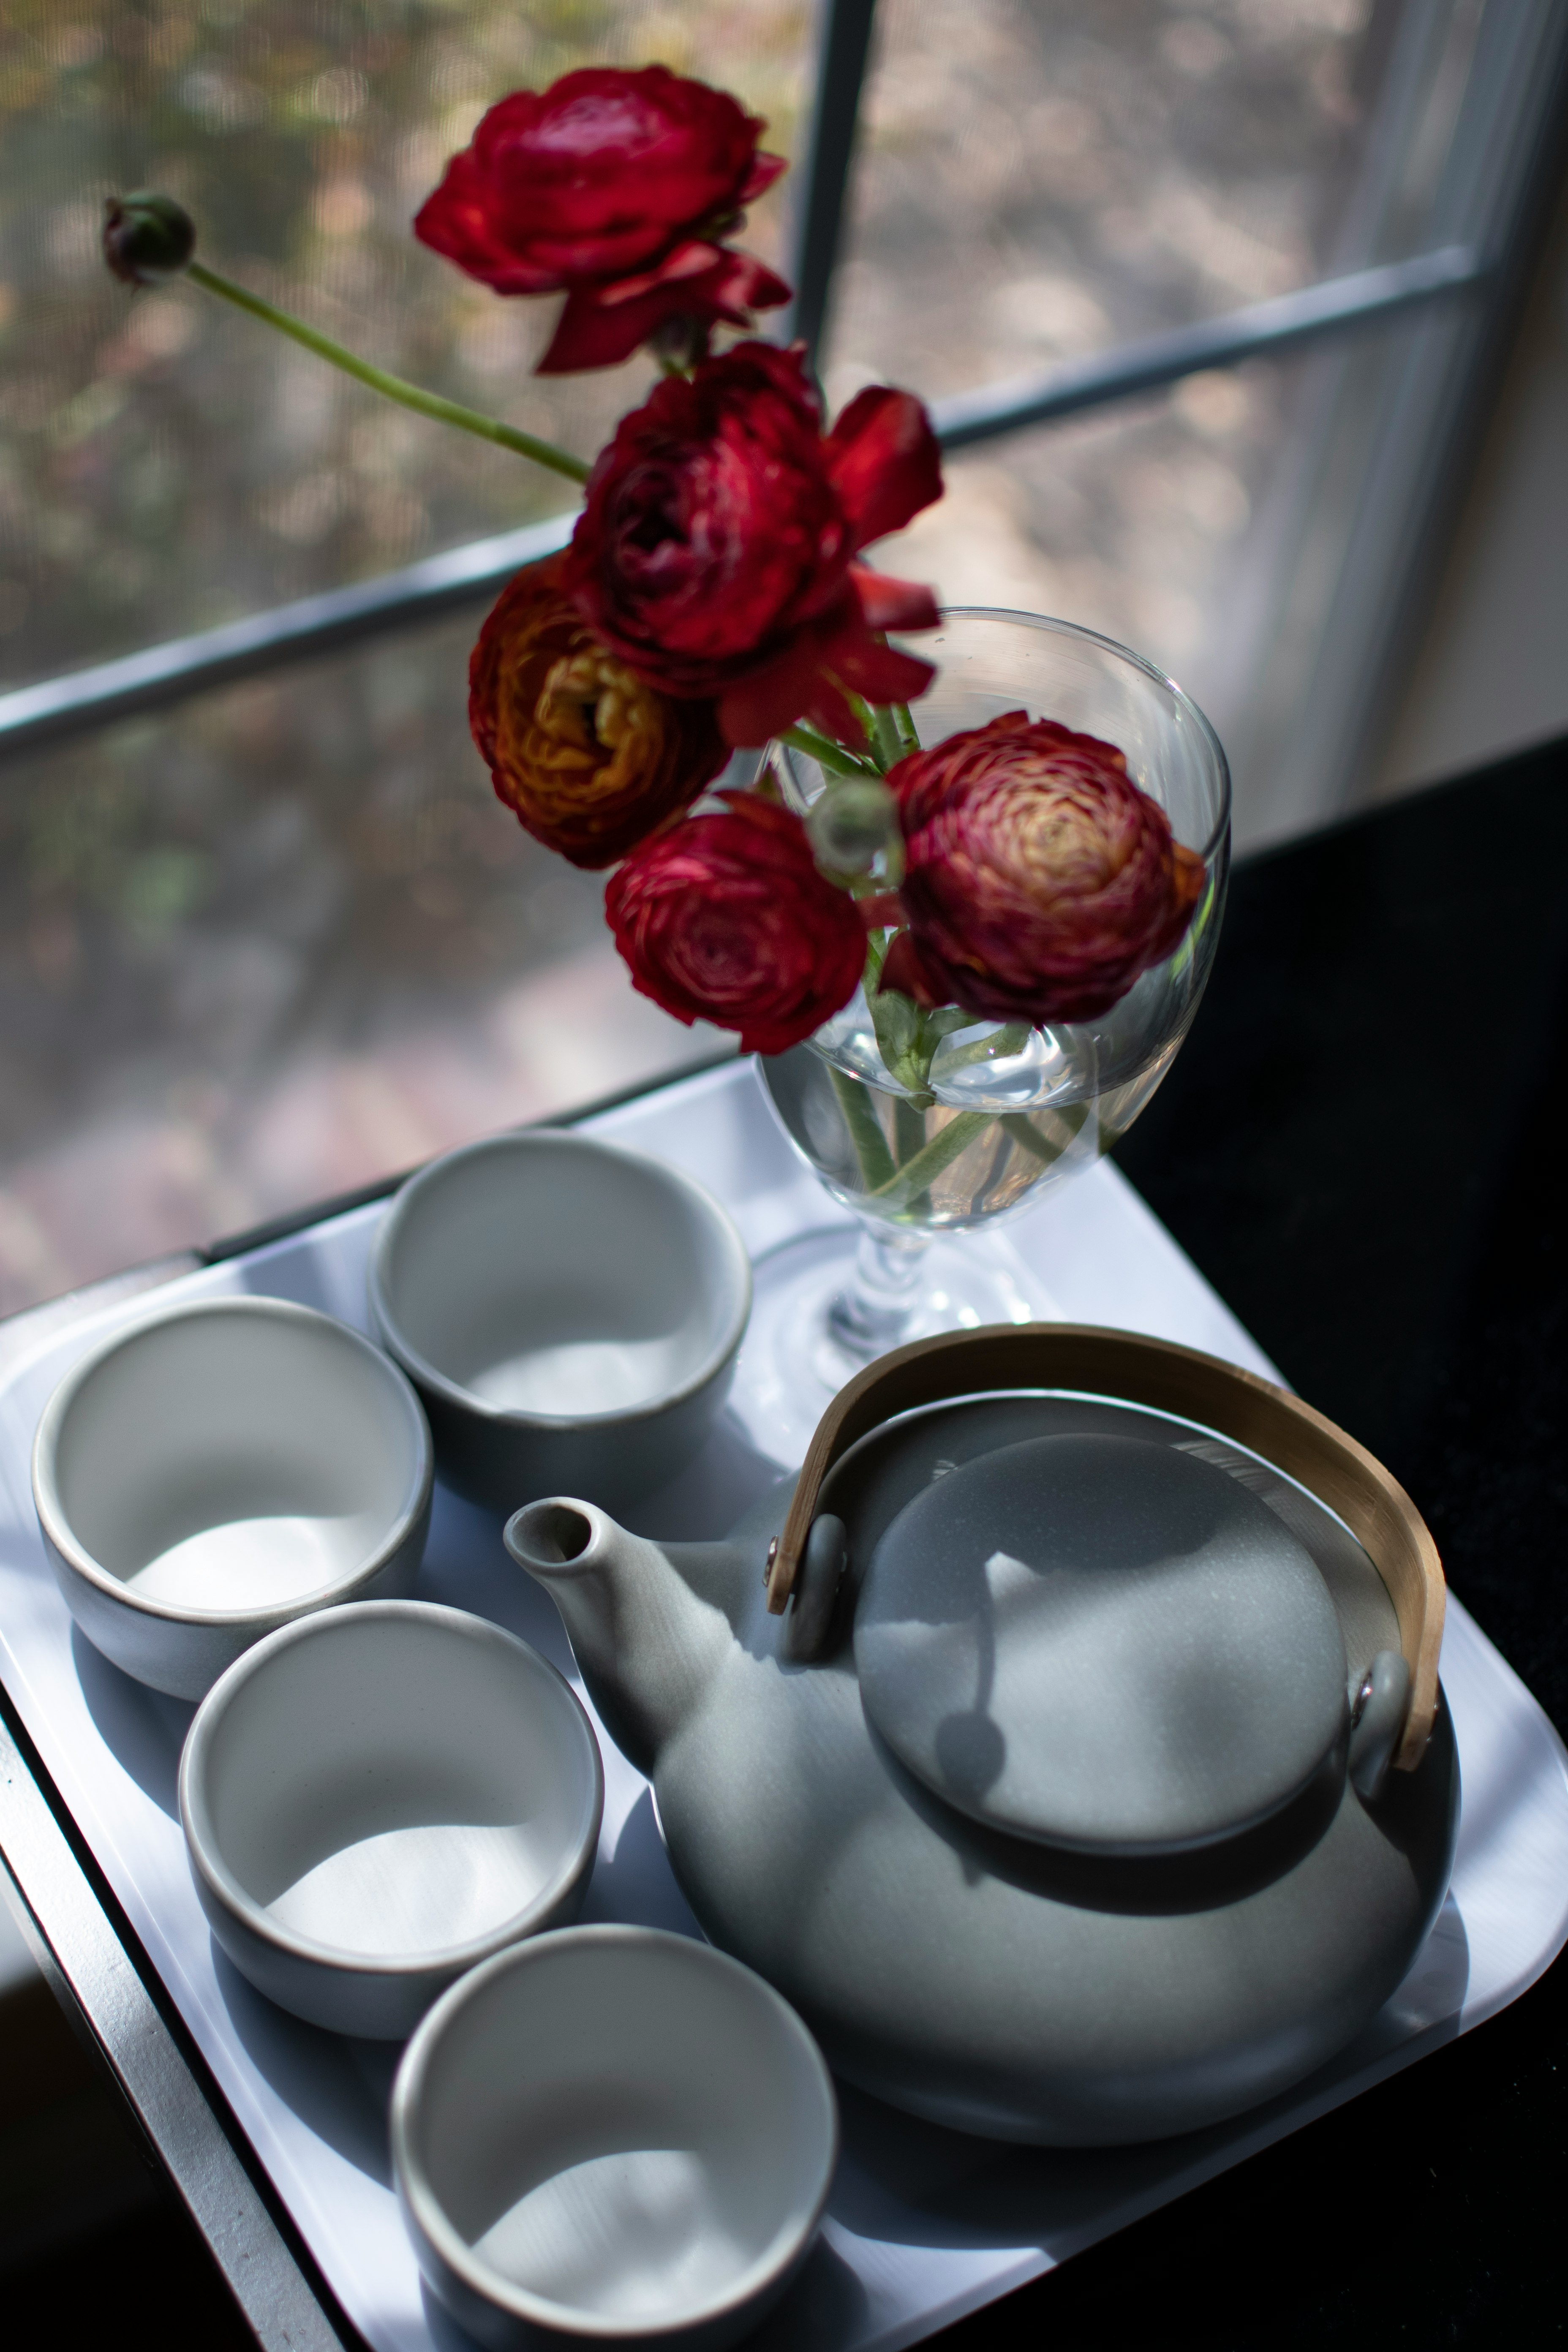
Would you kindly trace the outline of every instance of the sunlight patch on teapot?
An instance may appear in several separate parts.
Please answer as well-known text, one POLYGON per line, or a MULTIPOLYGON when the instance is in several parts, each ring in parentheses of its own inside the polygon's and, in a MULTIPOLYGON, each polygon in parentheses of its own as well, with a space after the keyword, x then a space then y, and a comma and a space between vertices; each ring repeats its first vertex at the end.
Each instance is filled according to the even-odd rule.
POLYGON ((885 1530, 870 1561, 857 1612, 854 1651, 868 1715, 901 1760, 942 1798, 992 1828, 1081 1851, 1131 1853, 1194 1846, 1235 1834, 1278 1811, 1310 1782, 1342 1735, 1346 1717, 1344 1644, 1331 1595, 1307 1549, 1256 1496, 1215 1467, 1143 1439, 1077 1434, 1027 1440, 958 1468, 918 1493, 885 1530))

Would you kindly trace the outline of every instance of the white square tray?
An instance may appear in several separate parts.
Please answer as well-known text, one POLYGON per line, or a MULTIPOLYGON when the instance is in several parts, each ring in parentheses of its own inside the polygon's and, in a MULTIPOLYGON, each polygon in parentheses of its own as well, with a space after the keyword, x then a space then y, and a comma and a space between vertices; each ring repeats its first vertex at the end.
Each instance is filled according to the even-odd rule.
MULTIPOLYGON (((1292 2094, 1231 2123, 1173 2143, 1090 2153, 1019 2150, 942 2132, 844 2094, 845 2146, 821 2242, 790 2295, 754 2341, 769 2349, 810 2342, 814 2352, 897 2352, 1230 2166, 1499 2011, 1542 1974, 1568 1937, 1568 1756, 1542 1711, 1459 1604, 1450 1600, 1441 1667, 1460 1753, 1465 1793, 1452 1891, 1431 1937, 1399 1991, 1355 2043, 1292 2094)), ((40 1340, 0 1388, 0 1673, 49 1772, 344 2311, 378 2352, 449 2352, 463 2340, 425 2295, 390 2185, 384 2115, 396 2050, 338 2040, 269 2006, 216 1954, 188 1876, 174 1795, 178 1752, 192 1709, 124 1678, 76 1633, 45 1560, 30 1497, 29 1450, 41 1406, 70 1362, 106 1333, 184 1299, 250 1291, 302 1299, 363 1328, 365 1258, 381 1208, 374 1205, 194 1275, 40 1340)), ((1194 1345, 1274 1378, 1273 1369, 1113 1167, 1101 1162, 1007 1229, 1009 1243, 1068 1318, 1133 1328, 1194 1345)), ((730 1205, 754 1255, 837 1214, 781 1137, 748 1062, 689 1079, 584 1124, 688 1168, 730 1205)), ((494 1521, 439 1490, 421 1591, 510 1625, 570 1673, 571 1658, 552 1603, 506 1559, 494 1521)), ((607 1787, 603 1837, 585 1917, 643 1920, 698 1933, 663 1857, 647 1787, 601 1734, 607 1787)), ((638 1518, 649 1534, 721 1534, 770 1471, 733 1428, 722 1428, 700 1463, 638 1518)))

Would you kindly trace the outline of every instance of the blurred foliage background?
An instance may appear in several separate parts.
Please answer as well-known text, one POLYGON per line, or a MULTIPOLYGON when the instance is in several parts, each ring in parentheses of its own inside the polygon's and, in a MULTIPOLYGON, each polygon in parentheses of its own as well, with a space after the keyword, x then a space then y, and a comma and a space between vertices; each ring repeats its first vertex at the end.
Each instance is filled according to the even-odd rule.
MULTIPOLYGON (((398 565, 426 552, 561 509, 572 487, 498 450, 386 406, 296 347, 184 285, 131 297, 104 272, 97 252, 103 196, 133 185, 166 188, 196 217, 203 257, 388 368, 589 453, 650 380, 643 362, 565 383, 533 381, 552 305, 500 300, 413 240, 411 216, 494 99, 588 61, 639 62, 655 57, 740 87, 789 152, 799 97, 808 13, 800 5, 627 6, 590 0, 458 7, 432 0, 209 0, 209 5, 60 5, 58 0, 12 0, 0 43, 0 243, 5 279, 5 583, 0 594, 5 677, 27 679, 398 565)), ((756 224, 763 246, 779 249, 778 205, 756 224)))
MULTIPOLYGON (((489 102, 585 61, 665 62, 734 90, 794 156, 810 95, 816 16, 807 0, 11 0, 0 26, 0 685, 24 683, 395 566, 562 509, 567 487, 507 454, 400 413, 186 285, 130 297, 97 258, 102 197, 137 184, 166 187, 194 211, 207 259, 389 367, 590 455, 649 380, 643 363, 563 382, 531 377, 554 305, 499 300, 412 240, 410 216, 489 102)), ((0 1308, 355 1182, 490 1127, 577 1102, 713 1047, 633 996, 601 929, 598 884, 536 849, 496 804, 465 732, 466 623, 447 623, 10 764, 0 780, 0 1308)), ((884 0, 824 369, 833 405, 876 379, 937 395, 1310 282, 1354 242, 1356 192, 1394 0, 884 0)), ((1061 612, 1132 642, 1220 706, 1231 614, 1270 553, 1270 498, 1289 455, 1302 378, 1289 363, 1255 364, 956 458, 946 500, 884 556, 954 600, 1061 612)), ((791 181, 759 205, 744 241, 787 267, 791 181)))

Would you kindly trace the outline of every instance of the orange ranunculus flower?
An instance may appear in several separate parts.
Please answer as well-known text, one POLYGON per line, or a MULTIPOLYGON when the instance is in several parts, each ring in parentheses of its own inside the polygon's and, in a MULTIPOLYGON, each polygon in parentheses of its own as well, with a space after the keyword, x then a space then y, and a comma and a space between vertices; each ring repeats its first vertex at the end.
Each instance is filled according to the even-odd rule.
POLYGON ((557 585, 558 558, 526 568, 510 582, 482 628, 469 667, 469 724, 475 743, 489 768, 496 792, 536 838, 582 868, 605 868, 685 810, 724 765, 730 754, 710 701, 672 698, 640 682, 596 640, 557 585))

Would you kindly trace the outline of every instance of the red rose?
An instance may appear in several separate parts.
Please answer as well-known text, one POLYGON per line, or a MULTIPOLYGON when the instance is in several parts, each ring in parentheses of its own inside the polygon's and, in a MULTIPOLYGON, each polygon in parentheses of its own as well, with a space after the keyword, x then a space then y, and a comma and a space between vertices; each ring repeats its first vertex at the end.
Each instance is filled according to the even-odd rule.
POLYGON ((910 699, 931 681, 931 667, 889 649, 874 632, 936 626, 939 615, 930 591, 877 574, 851 560, 867 542, 900 527, 942 494, 939 448, 921 404, 910 395, 879 386, 861 392, 825 438, 802 353, 749 341, 699 365, 690 379, 669 378, 623 421, 595 466, 568 554, 564 584, 595 635, 636 671, 671 694, 718 698, 720 725, 731 743, 757 746, 805 714, 833 736, 858 741, 862 730, 845 688, 877 704, 910 699))
POLYGON ((1173 952, 1205 887, 1202 858, 1174 841, 1165 814, 1128 775, 1124 755, 1113 746, 1016 710, 902 760, 887 778, 899 799, 907 855, 900 895, 910 929, 889 955, 883 982, 994 1020, 1040 1023, 1091 1021, 1111 1008, 1142 972, 1173 952))
POLYGON ((603 366, 624 360, 668 317, 691 320, 702 333, 718 319, 745 328, 752 310, 787 301, 790 289, 758 261, 730 250, 719 239, 738 225, 738 212, 784 172, 784 159, 757 151, 763 123, 721 92, 655 66, 637 71, 590 68, 566 74, 544 92, 517 91, 490 109, 415 219, 420 239, 502 295, 567 292, 569 299, 540 373, 603 366))
POLYGON ((469 724, 474 741, 490 770, 495 790, 533 835, 581 868, 609 866, 652 831, 676 818, 727 762, 710 704, 672 699, 646 686, 597 644, 558 587, 559 558, 528 567, 510 582, 487 620, 474 649, 469 668, 469 724))
POLYGON ((740 1033, 742 1050, 778 1054, 804 1039, 848 1001, 862 978, 866 941, 854 900, 819 874, 799 817, 752 793, 726 792, 723 814, 696 816, 645 842, 612 874, 605 895, 606 916, 637 989, 688 1025, 699 1018, 740 1033))

